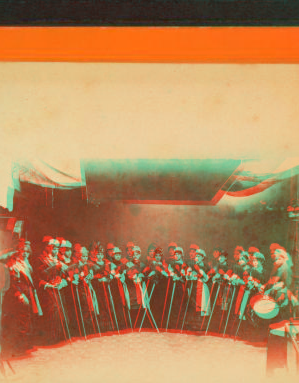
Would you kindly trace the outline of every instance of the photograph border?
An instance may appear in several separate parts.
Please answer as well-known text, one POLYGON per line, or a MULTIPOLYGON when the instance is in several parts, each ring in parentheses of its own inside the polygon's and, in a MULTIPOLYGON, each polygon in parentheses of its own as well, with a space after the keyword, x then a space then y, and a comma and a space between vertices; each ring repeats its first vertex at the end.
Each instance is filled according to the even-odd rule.
POLYGON ((299 27, 0 27, 0 61, 33 62, 93 62, 142 63, 254 63, 299 63, 299 27))

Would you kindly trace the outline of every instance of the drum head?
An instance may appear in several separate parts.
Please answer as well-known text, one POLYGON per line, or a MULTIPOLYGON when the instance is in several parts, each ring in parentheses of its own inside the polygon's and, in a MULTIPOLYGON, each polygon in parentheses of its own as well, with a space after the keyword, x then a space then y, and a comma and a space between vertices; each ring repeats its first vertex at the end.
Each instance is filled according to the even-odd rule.
POLYGON ((278 315, 279 311, 279 307, 277 303, 271 298, 267 296, 262 296, 258 298, 260 299, 256 299, 253 304, 253 309, 257 316, 263 319, 272 319, 276 317, 278 315))

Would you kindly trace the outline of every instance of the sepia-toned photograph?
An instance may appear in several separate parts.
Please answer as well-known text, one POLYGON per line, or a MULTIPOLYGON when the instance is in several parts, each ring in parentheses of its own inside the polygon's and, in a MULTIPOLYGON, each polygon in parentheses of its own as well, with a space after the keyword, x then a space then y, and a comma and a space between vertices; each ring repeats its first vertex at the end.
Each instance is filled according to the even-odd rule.
POLYGON ((228 381, 232 382, 297 382, 299 370, 299 250, 298 246, 299 190, 298 111, 299 65, 274 64, 172 64, 0 63, 0 314, 1 378, 6 381, 21 382, 136 382, 228 381))

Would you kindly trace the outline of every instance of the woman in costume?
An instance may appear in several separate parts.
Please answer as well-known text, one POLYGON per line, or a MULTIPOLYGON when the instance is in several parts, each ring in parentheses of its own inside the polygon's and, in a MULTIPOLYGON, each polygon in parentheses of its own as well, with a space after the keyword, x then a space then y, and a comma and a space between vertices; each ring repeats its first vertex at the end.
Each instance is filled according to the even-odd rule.
POLYGON ((26 351, 31 349, 34 343, 33 337, 33 333, 35 321, 35 317, 43 315, 36 289, 33 276, 32 268, 29 262, 29 259, 32 253, 31 247, 29 241, 20 240, 18 250, 10 260, 7 265, 10 273, 10 287, 4 296, 3 303, 2 336, 2 351, 5 358, 23 355, 26 351))
POLYGON ((202 317, 209 316, 211 311, 210 304, 210 292, 207 283, 209 279, 208 274, 207 276, 208 268, 204 262, 206 258, 206 252, 202 249, 197 249, 195 256, 195 262, 192 267, 188 267, 186 275, 186 279, 190 281, 189 283, 191 286, 194 285, 191 295, 189 305, 187 300, 188 307, 185 308, 185 312, 187 309, 186 328, 188 329, 195 330, 199 330, 201 326, 202 322, 202 317))
POLYGON ((50 237, 44 237, 45 248, 41 254, 34 260, 34 271, 39 282, 38 291, 44 315, 40 324, 39 331, 42 344, 49 345, 57 343, 63 340, 67 340, 70 338, 69 325, 69 321, 67 311, 62 294, 62 289, 66 288, 67 284, 66 277, 66 273, 68 266, 58 260, 58 254, 60 245, 59 241, 50 237))
POLYGON ((100 327, 101 331, 104 332, 111 331, 112 329, 111 317, 110 317, 112 309, 111 306, 111 298, 110 294, 111 290, 109 285, 112 278, 111 271, 111 262, 105 258, 104 249, 100 242, 94 242, 91 247, 90 254, 90 259, 93 264, 92 268, 93 272, 93 278, 89 289, 92 294, 96 293, 96 301, 94 305, 94 309, 97 314, 100 327))

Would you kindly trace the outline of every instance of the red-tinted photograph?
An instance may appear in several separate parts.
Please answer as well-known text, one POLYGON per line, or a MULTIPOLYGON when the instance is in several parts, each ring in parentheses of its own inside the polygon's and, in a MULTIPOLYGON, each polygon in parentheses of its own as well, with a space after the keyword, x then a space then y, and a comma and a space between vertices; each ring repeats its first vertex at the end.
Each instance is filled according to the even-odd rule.
POLYGON ((1 376, 3 380, 17 382, 99 382, 178 382, 191 380, 245 382, 297 381, 299 365, 299 263, 298 236, 299 204, 298 107, 298 65, 233 64, 4 63, 0 63, 1 152, 0 229, 1 376))

